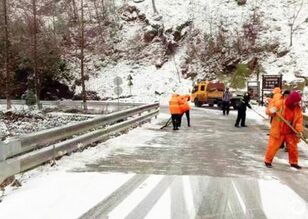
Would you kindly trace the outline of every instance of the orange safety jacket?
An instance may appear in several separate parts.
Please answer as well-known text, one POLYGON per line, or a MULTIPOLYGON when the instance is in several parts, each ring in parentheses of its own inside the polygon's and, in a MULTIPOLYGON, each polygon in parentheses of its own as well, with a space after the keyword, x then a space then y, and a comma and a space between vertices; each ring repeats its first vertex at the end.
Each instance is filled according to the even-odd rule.
POLYGON ((268 107, 267 107, 265 112, 266 112, 267 115, 270 115, 271 113, 269 111, 270 108, 274 107, 278 108, 275 106, 276 102, 279 106, 279 102, 282 98, 281 89, 277 87, 273 89, 272 94, 273 92, 273 96, 271 99, 270 97, 268 103, 268 107))
POLYGON ((184 113, 192 108, 190 106, 188 102, 189 98, 190 100, 190 95, 183 95, 181 96, 180 96, 182 103, 183 104, 180 104, 181 109, 182 113, 184 113))
POLYGON ((271 125, 270 136, 277 138, 278 138, 283 134, 289 134, 287 133, 286 132, 286 124, 279 117, 275 112, 275 114, 271 114, 268 110, 272 107, 276 107, 277 109, 277 113, 279 113, 282 117, 286 119, 286 120, 291 119, 289 122, 298 132, 302 132, 303 130, 303 115, 300 106, 295 107, 295 109, 291 110, 293 112, 287 112, 287 114, 286 115, 286 111, 290 111, 290 109, 286 109, 285 102, 284 98, 280 98, 275 101, 273 101, 267 109, 267 112, 269 112, 269 115, 273 117, 271 125), (292 114, 291 116, 289 115, 292 114))
POLYGON ((169 110, 170 114, 182 114, 182 111, 180 106, 182 103, 182 101, 179 95, 177 94, 172 94, 171 99, 169 101, 169 110))

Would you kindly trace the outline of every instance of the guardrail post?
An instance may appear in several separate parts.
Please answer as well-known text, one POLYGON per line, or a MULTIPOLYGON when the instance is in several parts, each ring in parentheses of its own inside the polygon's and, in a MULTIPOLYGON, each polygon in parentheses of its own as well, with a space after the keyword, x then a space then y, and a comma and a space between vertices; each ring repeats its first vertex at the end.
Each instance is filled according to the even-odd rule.
POLYGON ((6 154, 5 154, 3 142, 0 142, 0 161, 4 161, 6 157, 6 154))
POLYGON ((60 100, 57 100, 56 103, 56 108, 59 109, 60 107, 60 100))
POLYGON ((4 161, 5 160, 9 157, 14 155, 20 153, 21 147, 21 142, 18 140, 14 140, 8 143, 0 142, 0 161, 4 161))
POLYGON ((115 113, 108 116, 102 116, 98 119, 94 119, 88 122, 81 122, 81 124, 68 126, 63 128, 57 128, 50 131, 42 131, 38 134, 26 135, 19 138, 13 138, 8 142, 0 142, 0 184, 5 178, 27 170, 47 161, 51 160, 55 161, 56 158, 79 148, 100 140, 113 133, 122 131, 132 126, 134 126, 150 120, 159 113, 159 106, 151 104, 151 105, 142 106, 129 110, 125 110, 122 112, 115 113), (97 122, 102 122, 105 124, 111 124, 111 126, 106 127, 102 127, 97 130, 89 132, 75 138, 54 144, 46 147, 50 143, 68 136, 72 136, 74 131, 78 130, 79 134, 94 127, 98 127, 97 122), (137 114, 142 115, 140 118, 133 118, 129 120, 126 118, 137 114), (45 147, 37 150, 31 151, 36 148, 37 145, 45 145, 45 147), (21 156, 15 156, 30 151, 29 154, 21 156), (123 122, 118 124, 113 124, 119 120, 123 120, 123 122), (147 110, 151 113, 144 114, 147 110), (61 135, 64 131, 67 135, 61 135))
POLYGON ((13 161, 0 161, 0 184, 8 177, 16 174, 17 173, 21 172, 20 163, 20 162, 15 160, 13 161))

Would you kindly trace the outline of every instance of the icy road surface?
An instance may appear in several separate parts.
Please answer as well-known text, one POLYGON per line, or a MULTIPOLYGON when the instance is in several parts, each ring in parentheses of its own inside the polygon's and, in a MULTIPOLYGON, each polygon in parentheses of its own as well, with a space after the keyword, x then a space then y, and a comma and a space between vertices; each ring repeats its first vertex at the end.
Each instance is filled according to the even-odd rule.
POLYGON ((263 156, 267 141, 268 126, 252 111, 248 112, 247 128, 234 128, 236 112, 232 111, 230 116, 223 116, 221 112, 216 109, 201 108, 191 110, 192 127, 188 129, 184 115, 181 130, 175 132, 169 127, 160 131, 160 127, 168 119, 167 108, 162 107, 160 117, 151 123, 130 131, 126 134, 112 139, 97 146, 61 159, 55 167, 43 166, 19 176, 23 186, 19 188, 9 188, 4 194, 3 200, 0 204, 0 219, 27 218, 31 219, 52 218, 62 219, 77 218, 129 218, 133 219, 144 218, 172 218, 176 219, 197 218, 261 218, 308 218, 308 194, 307 190, 308 180, 308 146, 300 144, 300 163, 304 168, 299 171, 289 168, 287 160, 287 153, 281 150, 273 163, 274 169, 266 169, 263 164, 263 156))

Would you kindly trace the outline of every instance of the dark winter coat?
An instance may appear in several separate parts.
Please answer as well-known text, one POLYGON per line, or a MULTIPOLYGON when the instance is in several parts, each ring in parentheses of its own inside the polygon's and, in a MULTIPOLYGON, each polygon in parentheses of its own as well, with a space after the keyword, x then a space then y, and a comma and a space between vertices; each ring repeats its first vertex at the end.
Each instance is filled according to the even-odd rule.
POLYGON ((241 111, 246 111, 247 107, 251 109, 252 108, 250 104, 249 103, 251 98, 250 97, 249 93, 245 93, 241 99, 240 101, 239 108, 237 108, 241 111))

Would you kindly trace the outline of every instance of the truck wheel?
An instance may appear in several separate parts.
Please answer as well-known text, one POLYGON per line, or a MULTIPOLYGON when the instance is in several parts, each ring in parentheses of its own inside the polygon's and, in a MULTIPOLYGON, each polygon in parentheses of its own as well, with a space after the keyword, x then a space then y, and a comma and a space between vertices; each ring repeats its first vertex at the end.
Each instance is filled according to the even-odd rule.
POLYGON ((199 102, 197 98, 194 100, 195 107, 196 106, 197 107, 201 107, 202 104, 199 102))
POLYGON ((213 107, 215 103, 213 100, 208 100, 208 103, 209 107, 213 107))

